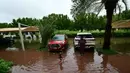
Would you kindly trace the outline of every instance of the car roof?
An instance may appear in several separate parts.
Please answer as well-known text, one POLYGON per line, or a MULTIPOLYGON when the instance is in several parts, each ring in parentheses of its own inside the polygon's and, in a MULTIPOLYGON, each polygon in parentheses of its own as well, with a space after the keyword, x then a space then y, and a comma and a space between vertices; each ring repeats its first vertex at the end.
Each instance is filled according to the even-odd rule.
POLYGON ((85 33, 77 33, 77 35, 92 35, 92 33, 87 33, 83 32, 85 33))

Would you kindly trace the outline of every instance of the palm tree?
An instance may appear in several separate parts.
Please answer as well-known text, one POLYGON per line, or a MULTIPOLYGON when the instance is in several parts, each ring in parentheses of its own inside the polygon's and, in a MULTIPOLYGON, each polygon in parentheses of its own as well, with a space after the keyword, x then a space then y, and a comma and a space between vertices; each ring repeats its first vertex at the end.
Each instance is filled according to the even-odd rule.
MULTIPOLYGON (((103 9, 101 8, 105 8, 106 12, 107 22, 105 29, 105 33, 104 40, 103 49, 110 49, 110 45, 111 33, 112 26, 111 25, 112 21, 112 17, 114 10, 114 8, 115 10, 117 6, 119 6, 118 2, 120 1, 118 0, 72 0, 73 4, 71 11, 71 15, 72 13, 75 18, 75 15, 80 14, 78 13, 89 11, 89 12, 97 10, 95 11, 99 12, 96 14, 100 14, 98 13, 103 9)), ((123 3, 125 3, 127 9, 126 0, 122 0, 123 3)))

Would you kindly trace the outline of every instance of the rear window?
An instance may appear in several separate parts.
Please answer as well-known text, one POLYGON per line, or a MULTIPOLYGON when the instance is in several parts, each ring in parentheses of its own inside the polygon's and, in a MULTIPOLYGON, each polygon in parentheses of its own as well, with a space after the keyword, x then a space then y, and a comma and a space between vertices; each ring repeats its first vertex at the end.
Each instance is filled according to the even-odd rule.
POLYGON ((83 38, 93 38, 93 36, 92 35, 78 35, 75 37, 80 38, 82 37, 80 36, 83 36, 83 38))

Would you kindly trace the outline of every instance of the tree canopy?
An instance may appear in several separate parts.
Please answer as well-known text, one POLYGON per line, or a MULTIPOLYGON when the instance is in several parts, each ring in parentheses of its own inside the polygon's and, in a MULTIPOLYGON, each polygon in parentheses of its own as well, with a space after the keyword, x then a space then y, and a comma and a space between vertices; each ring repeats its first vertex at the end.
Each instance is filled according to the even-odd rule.
MULTIPOLYGON (((19 27, 17 26, 18 22, 24 24, 28 25, 29 26, 39 26, 41 24, 45 25, 49 23, 50 23, 55 20, 56 21, 52 24, 54 25, 56 29, 61 30, 79 30, 83 29, 88 30, 97 30, 95 29, 103 30, 105 28, 106 20, 106 16, 98 16, 94 13, 88 13, 82 14, 82 13, 76 16, 77 17, 73 19, 75 20, 70 19, 67 15, 59 14, 54 14, 54 13, 47 16, 45 16, 41 19, 31 18, 22 18, 14 19, 13 18, 12 23, 0 23, 0 28, 16 27, 19 27)), ((121 12, 123 13, 113 15, 113 22, 116 21, 121 20, 125 20, 130 19, 130 10, 126 11, 121 12)))

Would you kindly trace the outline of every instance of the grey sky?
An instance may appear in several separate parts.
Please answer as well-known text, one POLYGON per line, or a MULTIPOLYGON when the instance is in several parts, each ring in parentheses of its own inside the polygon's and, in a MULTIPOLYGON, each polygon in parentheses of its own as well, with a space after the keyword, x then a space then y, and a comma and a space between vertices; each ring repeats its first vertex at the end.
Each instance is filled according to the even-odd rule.
POLYGON ((71 4, 72 6, 71 0, 0 0, 0 22, 8 22, 12 21, 13 18, 25 17, 29 17, 42 18, 42 17, 52 13, 57 13, 57 14, 61 13, 62 14, 66 14, 70 16, 70 12, 71 4))
MULTIPOLYGON (((10 22, 13 20, 11 19, 16 19, 20 17, 27 17, 38 18, 42 18, 42 17, 52 13, 61 14, 66 14, 70 17, 71 17, 70 12, 71 7, 72 3, 71 0, 0 0, 0 22, 10 22)), ((103 14, 104 14, 104 10, 103 12, 100 13, 103 14)), ((128 0, 129 2, 127 3, 130 3, 130 0, 128 0)))

